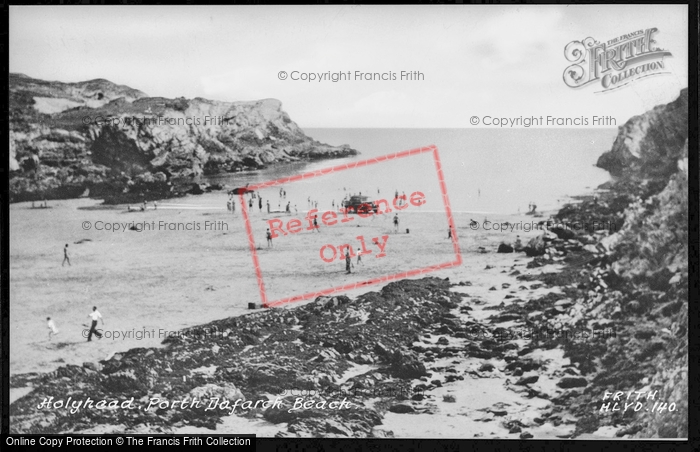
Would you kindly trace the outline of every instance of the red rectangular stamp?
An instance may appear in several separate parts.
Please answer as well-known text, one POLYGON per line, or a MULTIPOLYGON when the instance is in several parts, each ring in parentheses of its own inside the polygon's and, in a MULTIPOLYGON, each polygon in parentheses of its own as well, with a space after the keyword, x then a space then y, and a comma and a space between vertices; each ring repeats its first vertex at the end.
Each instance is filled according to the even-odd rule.
POLYGON ((263 307, 271 307, 424 274, 438 270, 461 265, 462 259, 437 147, 428 146, 251 185, 238 192, 263 307), (245 201, 247 196, 256 197, 259 211, 251 207, 253 200, 245 201))

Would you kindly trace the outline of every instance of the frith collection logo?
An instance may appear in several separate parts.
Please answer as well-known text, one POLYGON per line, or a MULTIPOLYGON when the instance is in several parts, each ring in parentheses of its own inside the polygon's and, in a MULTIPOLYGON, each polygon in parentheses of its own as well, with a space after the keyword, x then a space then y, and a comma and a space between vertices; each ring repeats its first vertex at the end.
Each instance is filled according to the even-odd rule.
POLYGON ((566 85, 572 88, 578 88, 599 81, 603 89, 597 92, 609 91, 623 87, 634 81, 650 76, 665 74, 670 74, 665 69, 664 57, 673 55, 668 51, 657 47, 652 35, 658 31, 657 27, 644 30, 639 30, 610 40, 606 42, 600 42, 590 37, 580 41, 572 41, 565 48, 565 55, 568 61, 573 63, 563 72, 563 78, 566 85))

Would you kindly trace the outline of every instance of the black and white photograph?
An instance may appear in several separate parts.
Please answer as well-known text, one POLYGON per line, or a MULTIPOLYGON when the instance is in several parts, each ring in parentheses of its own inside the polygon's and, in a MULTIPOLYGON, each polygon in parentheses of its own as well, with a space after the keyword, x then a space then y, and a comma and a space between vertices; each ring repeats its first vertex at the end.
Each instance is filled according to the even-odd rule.
POLYGON ((691 193, 695 214, 689 215, 689 150, 697 153, 697 129, 689 135, 689 110, 697 126, 697 69, 688 60, 697 50, 688 35, 697 32, 697 4, 202 5, 83 5, 9 6, 9 154, 4 281, 10 299, 3 298, 4 419, 3 446, 254 446, 259 439, 335 438, 373 440, 495 440, 689 440, 689 263, 697 258, 697 191, 691 193))

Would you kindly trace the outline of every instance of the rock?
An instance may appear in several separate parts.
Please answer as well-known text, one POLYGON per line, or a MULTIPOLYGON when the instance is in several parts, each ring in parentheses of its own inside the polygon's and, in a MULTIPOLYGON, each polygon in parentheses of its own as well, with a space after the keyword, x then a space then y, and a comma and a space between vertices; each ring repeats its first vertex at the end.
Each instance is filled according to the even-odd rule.
POLYGON ((563 225, 556 225, 549 230, 554 233, 559 239, 566 240, 574 239, 577 235, 572 230, 568 228, 563 225))
POLYGON ((583 247, 584 250, 588 252, 596 254, 600 252, 599 251, 598 249, 595 245, 589 244, 583 247))
POLYGON ((527 256, 530 257, 540 256, 545 254, 546 246, 544 238, 544 234, 531 239, 525 247, 524 250, 527 256))
POLYGON ((526 385, 534 383, 538 381, 539 380, 539 376, 535 375, 534 376, 530 376, 521 378, 514 384, 519 385, 526 385))
POLYGON ((96 372, 100 371, 102 366, 100 364, 91 362, 84 362, 83 365, 84 368, 89 369, 96 372))
POLYGON ((529 439, 534 437, 531 433, 527 432, 524 432, 520 434, 520 439, 529 439))
POLYGON ((415 410, 412 406, 405 404, 396 404, 389 407, 389 411, 391 412, 400 414, 411 413, 415 412, 415 410))
POLYGON ((564 377, 556 384, 561 388, 566 389, 580 387, 585 387, 588 383, 586 379, 582 377, 564 377))
POLYGON ((395 436, 394 435, 393 431, 389 431, 381 429, 376 428, 372 428, 371 432, 370 433, 370 437, 377 438, 392 438, 395 436))
POLYGON ((338 422, 334 420, 330 419, 325 422, 325 427, 326 432, 343 436, 348 437, 353 437, 353 431, 347 427, 338 422))
POLYGON ((631 176, 645 179, 656 178, 666 178, 677 171, 677 162, 682 156, 684 143, 688 137, 687 117, 688 113, 688 89, 683 89, 677 99, 670 103, 658 106, 641 115, 635 116, 628 120, 620 129, 611 150, 601 155, 597 162, 597 166, 607 170, 614 176, 631 176))
POLYGON ((383 344, 381 342, 377 342, 377 344, 375 344, 374 350, 380 357, 389 359, 392 355, 392 352, 383 344))
POLYGON ((495 368, 493 364, 489 363, 483 363, 478 369, 479 372, 490 372, 494 370, 495 368))
POLYGON ((200 400, 205 400, 214 398, 225 399, 232 401, 238 400, 245 401, 245 397, 241 392, 233 383, 225 383, 221 385, 211 384, 211 383, 192 389, 189 393, 190 398, 196 398, 200 400))
POLYGON ((498 246, 497 253, 512 253, 514 252, 514 248, 510 244, 502 243, 498 246))
POLYGON ((50 199, 77 198, 89 188, 91 196, 103 198, 107 204, 141 202, 144 196, 155 199, 179 196, 188 191, 199 194, 218 187, 192 183, 202 175, 258 168, 272 163, 356 155, 357 151, 345 146, 331 146, 319 143, 304 134, 282 109, 281 102, 273 99, 239 102, 224 102, 201 99, 178 99, 150 98, 143 92, 101 79, 75 83, 61 83, 11 75, 9 107, 15 112, 10 119, 10 202, 50 199), (105 121, 83 124, 82 119, 105 118, 105 121), (227 118, 228 121, 203 123, 206 118, 227 118), (184 117, 199 120, 199 124, 184 123, 184 117), (48 113, 53 119, 48 123, 43 119, 48 113))
POLYGON ((403 378, 410 379, 419 378, 428 375, 428 373, 423 363, 414 355, 406 353, 400 353, 391 367, 391 375, 396 378, 403 378))

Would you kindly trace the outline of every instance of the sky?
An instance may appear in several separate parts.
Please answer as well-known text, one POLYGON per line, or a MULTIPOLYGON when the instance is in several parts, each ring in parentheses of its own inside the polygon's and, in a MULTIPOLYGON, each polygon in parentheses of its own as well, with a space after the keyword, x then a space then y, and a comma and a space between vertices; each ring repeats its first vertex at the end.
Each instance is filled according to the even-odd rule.
POLYGON ((514 118, 549 116, 567 118, 611 116, 619 127, 630 117, 676 98, 680 90, 688 86, 688 30, 686 5, 495 5, 317 6, 67 6, 11 6, 9 23, 10 71, 45 80, 73 82, 102 78, 146 92, 149 96, 203 98, 225 101, 245 101, 276 97, 290 116, 301 128, 334 127, 471 128, 470 117, 477 116, 482 127, 485 116, 514 118), (570 64, 563 51, 568 43, 590 37, 602 41, 656 26, 655 44, 673 54, 664 60, 668 74, 644 78, 617 90, 600 93, 600 84, 572 89, 563 82, 563 72, 570 64), (291 80, 303 73, 349 72, 352 79, 338 82, 291 80), (397 80, 353 80, 356 70, 365 73, 394 73, 397 80), (401 71, 420 71, 423 80, 399 80, 401 71), (286 71, 287 79, 280 80, 280 71, 286 71))

